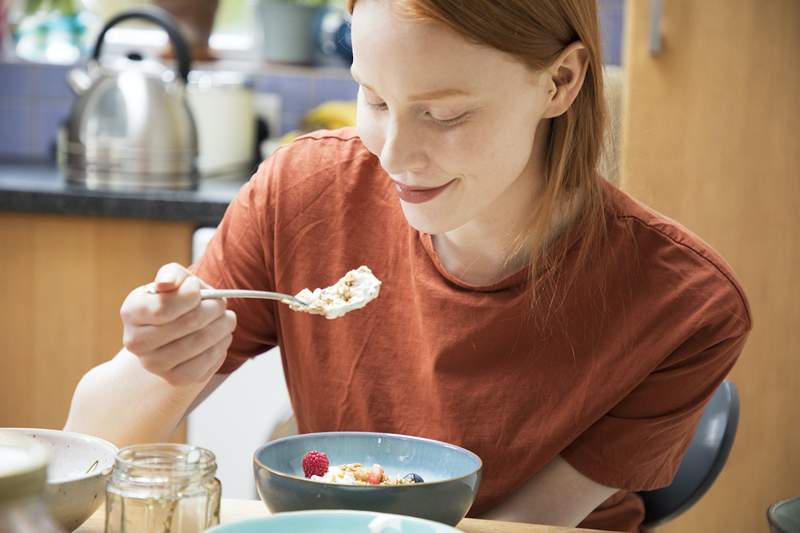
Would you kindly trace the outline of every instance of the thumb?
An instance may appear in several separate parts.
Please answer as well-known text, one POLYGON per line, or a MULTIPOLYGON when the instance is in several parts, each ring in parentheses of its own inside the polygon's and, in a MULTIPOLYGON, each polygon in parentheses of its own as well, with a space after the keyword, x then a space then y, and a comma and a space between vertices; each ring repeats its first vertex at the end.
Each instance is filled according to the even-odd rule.
POLYGON ((170 263, 161 267, 155 277, 154 283, 156 292, 170 292, 176 290, 191 274, 188 269, 177 263, 170 263))

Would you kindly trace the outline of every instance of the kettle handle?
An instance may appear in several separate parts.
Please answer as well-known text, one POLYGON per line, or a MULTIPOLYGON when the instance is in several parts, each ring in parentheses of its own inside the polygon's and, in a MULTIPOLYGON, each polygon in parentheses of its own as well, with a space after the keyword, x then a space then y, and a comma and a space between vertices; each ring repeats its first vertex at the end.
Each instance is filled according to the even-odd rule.
POLYGON ((98 35, 92 55, 93 61, 98 61, 103 45, 106 32, 114 26, 126 20, 133 19, 144 19, 161 27, 167 34, 173 47, 178 66, 178 72, 184 83, 188 83, 188 77, 191 67, 191 58, 187 44, 172 16, 163 9, 153 6, 145 8, 139 8, 127 10, 115 16, 108 21, 98 35))

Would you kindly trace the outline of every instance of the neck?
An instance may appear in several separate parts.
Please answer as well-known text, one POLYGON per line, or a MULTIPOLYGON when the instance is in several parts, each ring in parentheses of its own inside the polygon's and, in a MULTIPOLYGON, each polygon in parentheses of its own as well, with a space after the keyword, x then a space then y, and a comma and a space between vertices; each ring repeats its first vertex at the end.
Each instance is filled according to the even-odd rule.
MULTIPOLYGON (((474 285, 490 285, 501 280, 526 266, 529 251, 526 246, 514 251, 526 229, 527 213, 517 212, 512 214, 499 200, 487 208, 487 214, 482 217, 454 230, 433 236, 433 244, 445 268, 459 279, 474 285)), ((531 196, 521 196, 527 199, 531 196)))
POLYGON ((497 282, 527 266, 532 251, 524 238, 529 230, 533 208, 539 198, 544 176, 545 142, 549 129, 545 122, 536 131, 531 158, 523 171, 507 190, 480 215, 463 226, 447 232, 433 236, 434 246, 445 268, 459 279, 474 285, 489 285, 497 282))
POLYGON ((492 285, 528 266, 533 255, 539 251, 532 247, 545 248, 558 239, 580 215, 584 205, 584 196, 579 194, 556 206, 543 235, 530 235, 534 208, 541 199, 544 180, 545 140, 550 127, 546 126, 536 133, 532 157, 525 170, 509 188, 478 217, 457 229, 433 236, 433 244, 445 268, 451 273, 467 283, 478 286, 492 285))

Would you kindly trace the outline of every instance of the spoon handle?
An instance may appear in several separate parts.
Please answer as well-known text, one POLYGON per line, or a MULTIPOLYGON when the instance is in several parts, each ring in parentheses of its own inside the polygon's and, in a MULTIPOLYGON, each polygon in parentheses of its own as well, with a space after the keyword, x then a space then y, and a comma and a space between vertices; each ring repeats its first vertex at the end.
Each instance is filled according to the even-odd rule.
POLYGON ((276 292, 249 290, 239 290, 235 289, 231 290, 204 289, 200 291, 201 295, 201 299, 230 298, 249 298, 273 300, 285 303, 291 303, 304 306, 307 304, 290 295, 276 292))

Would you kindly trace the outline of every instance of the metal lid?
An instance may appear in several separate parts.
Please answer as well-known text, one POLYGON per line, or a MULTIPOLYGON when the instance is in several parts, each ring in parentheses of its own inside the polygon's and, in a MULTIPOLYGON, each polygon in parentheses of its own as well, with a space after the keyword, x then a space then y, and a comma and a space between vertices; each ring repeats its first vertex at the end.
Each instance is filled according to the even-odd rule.
POLYGON ((43 493, 47 480, 47 465, 48 455, 46 449, 40 444, 30 438, 0 430, 0 504, 21 498, 35 496, 43 493))

